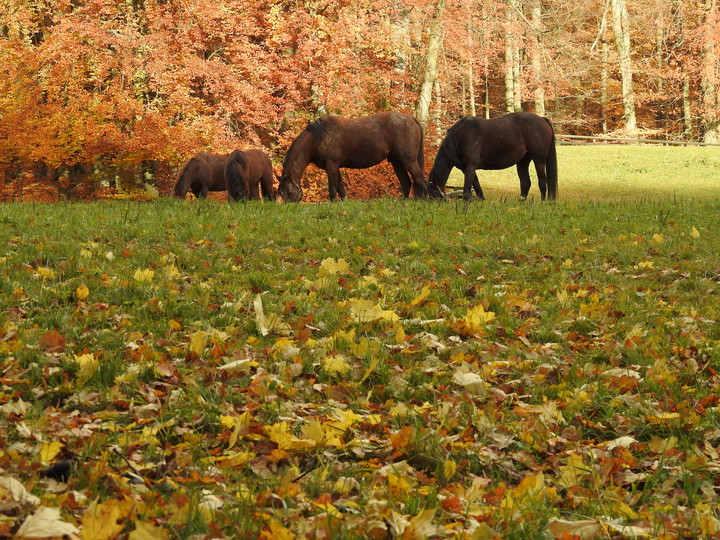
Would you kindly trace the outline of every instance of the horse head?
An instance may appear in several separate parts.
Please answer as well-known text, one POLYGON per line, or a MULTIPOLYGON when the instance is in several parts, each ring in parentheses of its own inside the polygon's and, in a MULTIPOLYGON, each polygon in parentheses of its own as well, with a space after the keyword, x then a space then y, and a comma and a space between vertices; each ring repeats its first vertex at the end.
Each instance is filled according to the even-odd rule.
POLYGON ((291 202, 299 202, 303 196, 303 191, 300 185, 294 180, 290 174, 284 172, 282 176, 278 177, 279 183, 277 192, 279 196, 283 198, 284 201, 291 202))

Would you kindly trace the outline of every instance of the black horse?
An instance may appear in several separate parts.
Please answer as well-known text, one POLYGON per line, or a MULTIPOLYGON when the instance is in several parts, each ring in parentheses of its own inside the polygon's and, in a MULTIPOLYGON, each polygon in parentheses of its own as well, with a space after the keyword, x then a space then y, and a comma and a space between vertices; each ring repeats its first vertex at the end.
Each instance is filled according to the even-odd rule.
POLYGON ((246 199, 253 200, 260 200, 260 190, 263 200, 276 200, 276 194, 273 188, 273 173, 270 159, 263 151, 256 149, 251 149, 245 151, 235 150, 228 156, 225 166, 225 176, 229 200, 233 201, 246 199))
POLYGON ((463 198, 469 201, 472 187, 480 199, 485 199, 476 174, 476 169, 493 170, 504 169, 516 164, 522 199, 526 198, 530 188, 529 163, 533 161, 538 178, 538 184, 542 201, 547 197, 552 200, 557 199, 557 179, 558 173, 554 131, 549 119, 527 112, 516 112, 492 119, 485 119, 477 117, 465 117, 451 127, 441 145, 429 177, 429 195, 436 198, 443 198, 445 186, 452 168, 456 167, 464 173, 463 198))
POLYGON ((344 200, 346 192, 339 173, 340 168, 362 169, 374 166, 386 159, 390 162, 399 180, 402 193, 407 198, 413 185, 415 197, 425 197, 427 193, 427 183, 424 175, 423 130, 418 121, 409 115, 397 112, 385 112, 354 119, 331 116, 323 117, 307 126, 292 143, 285 157, 278 191, 285 201, 299 202, 303 194, 300 183, 303 172, 310 163, 326 171, 329 185, 329 197, 332 202, 338 194, 344 200))

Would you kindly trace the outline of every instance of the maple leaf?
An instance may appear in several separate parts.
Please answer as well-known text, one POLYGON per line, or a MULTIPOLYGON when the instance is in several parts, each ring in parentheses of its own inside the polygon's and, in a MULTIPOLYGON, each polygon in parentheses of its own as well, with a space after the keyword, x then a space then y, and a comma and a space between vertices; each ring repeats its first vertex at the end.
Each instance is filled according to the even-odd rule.
POLYGON ((109 500, 102 503, 94 502, 89 506, 82 519, 81 537, 96 540, 108 540, 116 537, 124 529, 124 525, 118 522, 129 515, 132 510, 132 504, 125 501, 109 500))
POLYGON ((61 537, 67 535, 74 536, 80 532, 76 526, 61 519, 59 508, 46 507, 41 506, 35 513, 25 519, 16 533, 17 538, 40 538, 61 537))
POLYGON ((141 283, 149 283, 153 281, 155 274, 154 270, 148 269, 137 269, 134 274, 134 279, 141 283))
POLYGON ((377 304, 376 304, 370 300, 357 299, 349 301, 350 310, 354 320, 357 322, 370 322, 376 320, 385 320, 393 322, 399 320, 399 316, 392 310, 384 310, 377 304))
POLYGON ((328 356, 322 359, 321 363, 323 370, 332 376, 345 374, 353 368, 348 362, 346 358, 340 355, 334 355, 332 356, 328 356))
POLYGON ((73 359, 79 368, 77 374, 77 383, 81 386, 85 384, 95 373, 99 367, 99 363, 94 354, 90 353, 79 355, 74 355, 73 359))
POLYGON ((348 273, 350 269, 349 265, 343 258, 337 259, 329 258, 325 258, 321 263, 319 271, 319 275, 322 276, 342 274, 348 273))

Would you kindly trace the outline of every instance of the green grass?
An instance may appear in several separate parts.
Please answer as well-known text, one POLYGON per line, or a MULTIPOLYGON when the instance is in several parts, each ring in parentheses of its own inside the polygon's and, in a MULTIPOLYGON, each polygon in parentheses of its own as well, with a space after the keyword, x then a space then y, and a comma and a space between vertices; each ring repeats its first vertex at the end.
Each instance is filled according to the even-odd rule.
MULTIPOLYGON (((562 200, 573 202, 584 201, 611 201, 670 200, 678 197, 695 200, 711 200, 720 198, 720 149, 712 147, 685 147, 594 145, 590 146, 558 146, 559 176, 559 195, 562 200)), ((514 167, 500 171, 478 171, 479 180, 487 200, 516 200, 519 196, 519 182, 514 167)), ((455 168, 449 183, 462 189, 463 175, 455 168)), ((539 199, 534 168, 530 167, 533 184, 528 198, 539 199)))
MULTIPOLYGON (((0 211, 0 363, 3 375, 0 391, 0 470, 21 482, 47 506, 61 508, 63 519, 88 531, 93 527, 91 503, 102 504, 120 535, 148 525, 161 528, 174 538, 210 536, 278 537, 284 527, 294 534, 350 538, 393 536, 469 534, 532 539, 569 521, 596 519, 632 537, 631 525, 656 536, 711 536, 719 513, 712 487, 718 483, 720 335, 718 230, 720 203, 692 179, 656 196, 638 188, 636 197, 615 193, 604 202, 601 188, 563 172, 559 203, 519 202, 515 193, 480 203, 383 200, 312 205, 159 201, 44 205, 7 203, 0 211), (39 475, 50 463, 70 458, 77 464, 64 492, 39 475), (594 187, 585 197, 571 198, 575 183, 594 187), (258 323, 257 302, 261 300, 265 318, 258 323)), ((0 523, 0 534, 12 535, 35 508, 25 504, 0 523)), ((563 171, 570 168, 568 153, 582 151, 588 163, 601 159, 592 153, 619 149, 560 147, 563 171)), ((0 487, 0 503, 12 498, 0 487)))

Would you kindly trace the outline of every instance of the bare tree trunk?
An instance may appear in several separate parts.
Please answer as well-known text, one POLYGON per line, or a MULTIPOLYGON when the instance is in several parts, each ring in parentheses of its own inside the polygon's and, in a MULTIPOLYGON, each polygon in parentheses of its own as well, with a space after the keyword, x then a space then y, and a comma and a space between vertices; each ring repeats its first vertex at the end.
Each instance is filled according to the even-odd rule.
POLYGON ((682 98, 683 112, 684 138, 687 140, 692 139, 693 126, 692 123, 691 97, 690 78, 684 65, 682 68, 682 98))
MULTIPOLYGON (((690 75, 686 63, 682 60, 679 65, 681 76, 682 116, 683 124, 683 137, 687 140, 692 139, 693 135, 691 89, 690 75)), ((684 18, 683 9, 684 0, 673 0, 673 10, 672 19, 675 23, 676 27, 675 31, 679 36, 680 43, 685 40, 685 31, 683 22, 684 18)))
MULTIPOLYGON (((475 103, 474 74, 473 62, 472 57, 468 61, 468 95, 469 113, 472 117, 476 115, 476 101, 475 103)), ((467 27, 468 41, 468 51, 474 51, 473 35, 474 27, 473 29, 472 12, 468 9, 468 23, 467 27)))
POLYGON ((437 65, 439 54, 442 44, 442 19, 446 4, 446 0, 437 0, 435 7, 433 18, 430 28, 428 46, 424 76, 416 108, 416 116, 423 126, 427 123, 433 88, 437 73, 437 65))
POLYGON ((543 74, 542 46, 540 40, 542 29, 542 13, 541 0, 533 0, 531 11, 531 21, 535 36, 535 41, 533 45, 532 56, 531 60, 533 72, 535 89, 533 93, 535 109, 536 114, 543 116, 545 115, 545 98, 543 74))
POLYGON ((607 115, 608 103, 608 95, 609 69, 608 62, 609 52, 608 41, 602 37, 601 45, 602 57, 601 86, 601 121, 602 133, 607 133, 608 129, 607 115))
POLYGON ((520 80, 519 49, 517 45, 516 30, 518 16, 517 15, 520 8, 520 0, 508 0, 506 15, 505 50, 504 58, 505 62, 505 107, 507 112, 513 112, 521 110, 520 95, 521 91, 520 80))
POLYGON ((720 85, 717 80, 720 76, 720 70, 713 32, 716 25, 718 16, 716 0, 705 0, 704 40, 701 59, 702 69, 701 85, 703 109, 702 117, 703 135, 703 142, 717 144, 720 140, 720 102, 720 85))
POLYGON ((405 8, 400 11, 399 16, 391 21, 393 49, 395 52, 395 70, 400 76, 392 83, 399 87, 400 95, 405 95, 405 74, 410 63, 409 55, 408 51, 411 49, 410 28, 410 8, 405 8))
POLYGON ((612 25, 616 48, 618 52, 622 86, 622 97, 624 113, 623 118, 624 128, 629 131, 635 130, 637 126, 633 85, 633 70, 631 58, 631 48, 629 15, 626 5, 625 0, 610 0, 612 16, 612 25))

